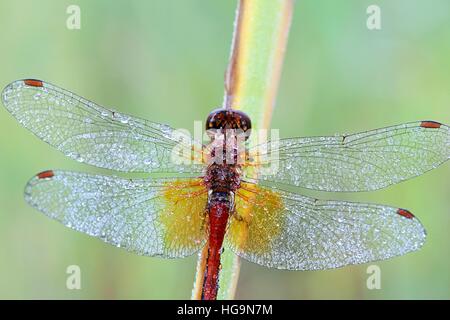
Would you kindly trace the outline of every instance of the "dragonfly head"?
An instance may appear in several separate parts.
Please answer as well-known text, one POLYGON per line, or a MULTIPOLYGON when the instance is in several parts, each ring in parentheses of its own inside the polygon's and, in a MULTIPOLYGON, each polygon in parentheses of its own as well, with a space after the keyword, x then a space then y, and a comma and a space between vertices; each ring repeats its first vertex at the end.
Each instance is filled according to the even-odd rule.
POLYGON ((222 132, 225 130, 233 130, 242 132, 247 140, 250 135, 251 129, 251 121, 248 115, 243 112, 238 110, 220 108, 212 111, 208 116, 206 122, 206 130, 209 136, 214 136, 214 133, 219 130, 222 132))

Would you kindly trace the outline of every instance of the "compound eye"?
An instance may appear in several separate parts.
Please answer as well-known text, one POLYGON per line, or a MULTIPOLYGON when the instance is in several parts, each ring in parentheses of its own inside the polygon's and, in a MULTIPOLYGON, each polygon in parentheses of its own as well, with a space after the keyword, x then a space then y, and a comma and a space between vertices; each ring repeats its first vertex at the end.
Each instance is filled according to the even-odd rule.
POLYGON ((220 108, 213 111, 208 115, 206 122, 206 129, 208 136, 213 137, 218 133, 220 134, 223 129, 229 129, 240 130, 244 132, 247 140, 250 133, 251 127, 251 121, 249 117, 244 112, 237 110, 233 110, 220 108), (220 130, 220 132, 217 131, 220 130))
POLYGON ((216 109, 209 114, 206 121, 206 130, 222 129, 225 128, 226 122, 226 110, 224 109, 216 109))
POLYGON ((240 111, 236 110, 235 109, 234 114, 235 128, 241 130, 245 135, 245 137, 246 141, 249 137, 251 132, 251 121, 248 115, 240 111))

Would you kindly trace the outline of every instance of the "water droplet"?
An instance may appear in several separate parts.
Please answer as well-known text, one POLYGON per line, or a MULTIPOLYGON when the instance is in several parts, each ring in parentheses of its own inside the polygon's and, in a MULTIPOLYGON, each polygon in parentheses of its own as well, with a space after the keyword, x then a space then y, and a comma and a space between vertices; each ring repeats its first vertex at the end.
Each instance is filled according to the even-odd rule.
POLYGON ((121 115, 119 118, 119 121, 124 124, 127 124, 129 121, 129 117, 121 115))
POLYGON ((160 127, 160 129, 163 133, 163 134, 167 136, 171 136, 173 131, 171 127, 167 125, 162 124, 160 127))

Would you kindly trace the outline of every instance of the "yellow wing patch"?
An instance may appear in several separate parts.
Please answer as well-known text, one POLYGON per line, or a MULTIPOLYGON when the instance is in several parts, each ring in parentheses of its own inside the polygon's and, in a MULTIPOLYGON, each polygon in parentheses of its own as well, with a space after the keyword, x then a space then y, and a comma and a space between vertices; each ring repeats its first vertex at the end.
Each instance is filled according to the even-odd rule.
POLYGON ((193 251, 199 249, 206 239, 207 229, 207 216, 205 212, 207 201, 207 191, 201 179, 193 179, 185 180, 182 179, 174 181, 168 182, 162 191, 163 209, 158 219, 162 225, 164 234, 164 244, 167 250, 176 252, 183 251, 193 251))
POLYGON ((273 240, 280 236, 283 229, 284 221, 283 213, 284 205, 283 200, 277 192, 259 187, 257 185, 249 183, 242 183, 236 195, 236 209, 232 217, 227 236, 228 241, 237 252, 242 252, 258 254, 262 254, 270 252, 273 240))

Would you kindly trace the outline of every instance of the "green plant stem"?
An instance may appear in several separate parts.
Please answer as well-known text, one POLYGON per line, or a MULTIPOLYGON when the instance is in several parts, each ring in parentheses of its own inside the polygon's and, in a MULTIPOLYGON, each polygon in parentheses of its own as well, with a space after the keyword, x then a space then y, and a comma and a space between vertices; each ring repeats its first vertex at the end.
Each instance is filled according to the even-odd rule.
MULTIPOLYGON (((247 113, 252 120, 252 127, 254 131, 261 129, 268 129, 273 111, 292 16, 293 0, 240 0, 236 11, 235 26, 229 65, 226 73, 225 84, 224 106, 241 110, 247 113)), ((221 258, 222 269, 220 273, 218 299, 233 299, 235 295, 240 267, 240 259, 229 250, 225 250, 221 258)), ((199 257, 192 298, 197 299, 201 298, 201 294, 207 250, 203 250, 199 257)))

